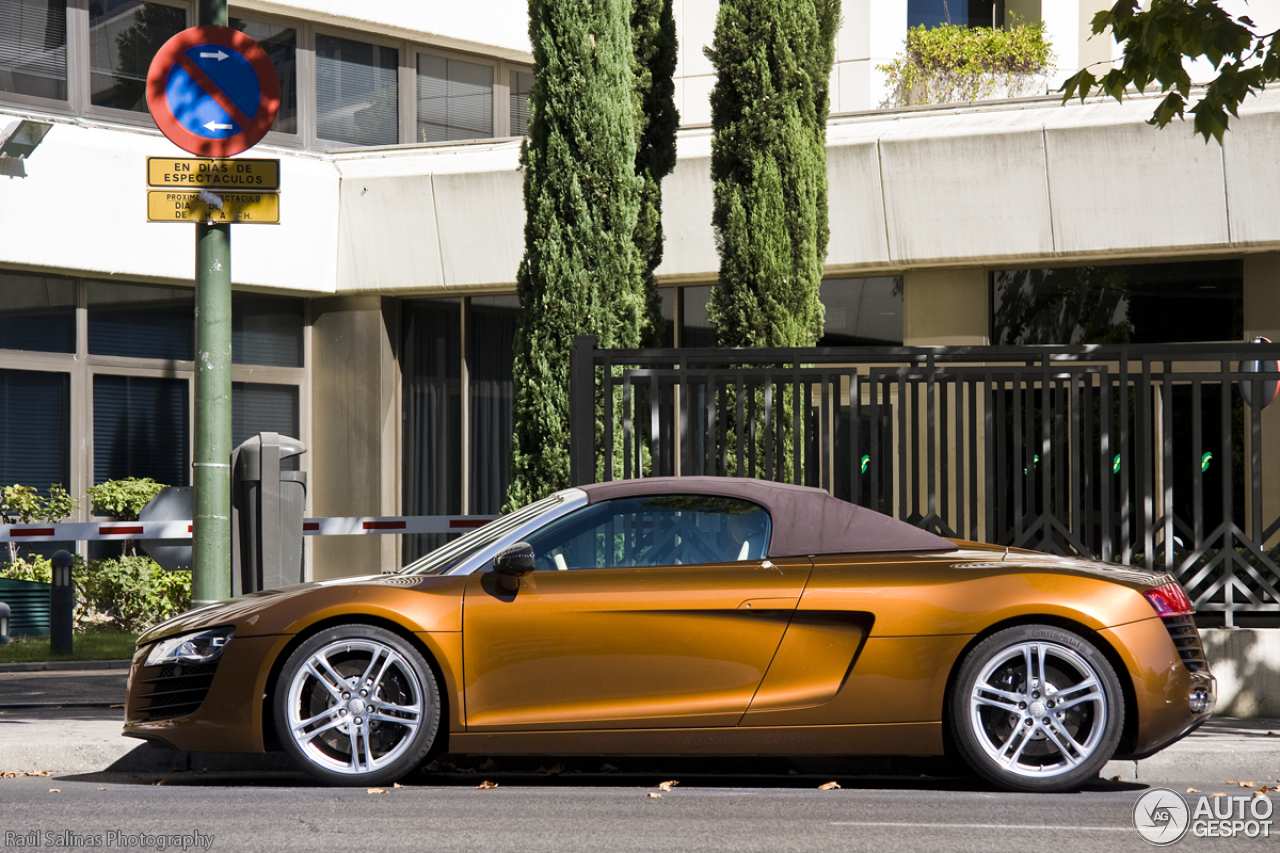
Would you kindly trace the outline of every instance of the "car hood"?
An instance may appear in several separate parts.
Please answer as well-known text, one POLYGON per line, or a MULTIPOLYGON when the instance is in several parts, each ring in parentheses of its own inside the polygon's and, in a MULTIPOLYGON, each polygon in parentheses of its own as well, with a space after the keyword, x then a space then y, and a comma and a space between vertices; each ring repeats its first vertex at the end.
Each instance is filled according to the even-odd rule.
POLYGON ((234 626, 238 636, 247 636, 292 633, 319 619, 352 614, 360 614, 391 619, 411 630, 438 631, 460 630, 461 589, 466 577, 434 576, 372 575, 306 583, 244 595, 185 612, 149 629, 137 639, 139 647, 172 635, 221 626, 234 626))

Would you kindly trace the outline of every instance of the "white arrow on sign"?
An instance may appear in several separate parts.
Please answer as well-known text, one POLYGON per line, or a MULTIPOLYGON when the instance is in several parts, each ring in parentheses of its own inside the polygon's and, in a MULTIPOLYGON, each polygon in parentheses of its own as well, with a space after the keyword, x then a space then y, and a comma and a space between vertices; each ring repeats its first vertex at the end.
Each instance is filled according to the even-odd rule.
POLYGON ((229 54, 219 50, 215 53, 203 52, 199 54, 201 58, 213 58, 219 61, 229 58, 229 54))
POLYGON ((211 131, 220 130, 230 130, 234 128, 233 124, 216 123, 211 120, 202 126, 211 131))

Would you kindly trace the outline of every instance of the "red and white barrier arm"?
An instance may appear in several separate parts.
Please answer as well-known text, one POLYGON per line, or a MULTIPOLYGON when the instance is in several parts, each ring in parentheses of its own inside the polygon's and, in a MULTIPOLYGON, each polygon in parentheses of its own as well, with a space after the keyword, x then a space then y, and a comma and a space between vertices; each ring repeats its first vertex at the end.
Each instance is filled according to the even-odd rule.
MULTIPOLYGON (((191 538, 191 520, 173 521, 60 523, 20 525, 0 525, 0 542, 90 541, 138 539, 170 539, 179 540, 191 538)), ((336 517, 303 519, 303 535, 370 535, 436 533, 464 533, 488 523, 497 516, 412 516, 408 517, 336 517)))

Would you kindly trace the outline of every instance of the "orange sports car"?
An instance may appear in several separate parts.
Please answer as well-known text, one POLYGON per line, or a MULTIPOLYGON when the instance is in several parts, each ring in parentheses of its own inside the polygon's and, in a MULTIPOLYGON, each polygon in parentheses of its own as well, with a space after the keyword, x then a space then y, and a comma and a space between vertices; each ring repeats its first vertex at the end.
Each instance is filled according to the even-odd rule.
POLYGON ((744 479, 689 477, 620 481, 567 489, 499 518, 394 573, 308 584, 246 596, 186 613, 141 635, 131 671, 124 733, 186 750, 258 752, 280 748, 320 780, 339 785, 377 785, 402 777, 437 751, 477 755, 958 755, 978 774, 1000 787, 1024 791, 1069 790, 1095 777, 1106 760, 1148 756, 1191 731, 1210 715, 1216 694, 1185 592, 1174 579, 1125 567, 943 538, 809 488, 744 479))

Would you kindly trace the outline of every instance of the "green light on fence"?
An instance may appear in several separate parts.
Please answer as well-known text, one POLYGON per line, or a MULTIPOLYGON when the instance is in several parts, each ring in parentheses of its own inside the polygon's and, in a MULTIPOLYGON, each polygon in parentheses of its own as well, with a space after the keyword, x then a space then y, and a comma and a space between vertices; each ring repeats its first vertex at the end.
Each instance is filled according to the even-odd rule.
POLYGON ((1119 473, 1121 465, 1121 458, 1120 454, 1116 454, 1113 461, 1113 473, 1119 473))
POLYGON ((1202 455, 1201 468, 1202 473, 1207 471, 1210 465, 1213 456, 1212 452, 1206 452, 1202 455))
POLYGON ((866 473, 868 469, 869 465, 870 457, 869 455, 864 455, 861 459, 861 473, 866 473))

